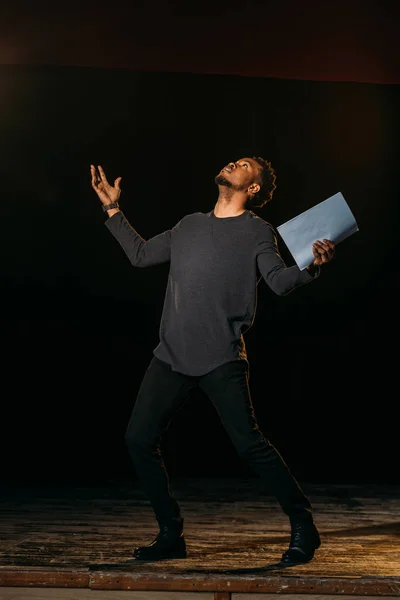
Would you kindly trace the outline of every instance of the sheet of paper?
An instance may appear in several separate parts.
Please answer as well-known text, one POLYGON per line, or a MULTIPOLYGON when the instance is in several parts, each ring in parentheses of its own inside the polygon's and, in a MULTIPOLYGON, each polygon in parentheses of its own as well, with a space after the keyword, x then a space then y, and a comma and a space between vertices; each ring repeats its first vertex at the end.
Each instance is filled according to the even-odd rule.
POLYGON ((300 270, 304 270, 314 259, 312 244, 317 240, 328 239, 337 244, 359 230, 357 223, 342 193, 339 192, 283 224, 276 228, 288 248, 300 270))

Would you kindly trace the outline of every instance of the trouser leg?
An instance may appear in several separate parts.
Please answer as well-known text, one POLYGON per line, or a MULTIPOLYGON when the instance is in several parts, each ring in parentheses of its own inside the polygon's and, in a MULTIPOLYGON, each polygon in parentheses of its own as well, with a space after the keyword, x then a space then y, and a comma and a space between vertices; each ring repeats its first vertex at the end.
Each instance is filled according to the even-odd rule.
POLYGON ((309 519, 311 514, 311 507, 310 503, 279 453, 260 430, 254 414, 248 382, 248 365, 243 361, 234 361, 221 366, 200 378, 199 385, 208 396, 212 402, 220 416, 222 423, 238 452, 255 472, 262 478, 266 485, 266 490, 276 498, 285 513, 292 519, 309 519))
POLYGON ((134 465, 142 487, 153 509, 159 523, 166 523, 180 517, 180 509, 176 500, 171 492, 169 478, 163 459, 160 446, 162 434, 168 427, 172 418, 185 401, 189 392, 195 385, 193 378, 176 372, 172 371, 169 365, 153 357, 140 386, 125 436, 125 442, 134 465))

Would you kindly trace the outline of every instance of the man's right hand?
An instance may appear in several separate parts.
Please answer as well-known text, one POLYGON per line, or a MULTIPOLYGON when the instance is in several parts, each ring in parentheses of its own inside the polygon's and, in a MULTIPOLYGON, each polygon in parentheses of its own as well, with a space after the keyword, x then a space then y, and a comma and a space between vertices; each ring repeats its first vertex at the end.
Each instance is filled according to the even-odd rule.
POLYGON ((122 177, 117 178, 114 183, 114 187, 109 184, 105 175, 103 168, 99 165, 97 171, 94 165, 90 165, 91 175, 91 181, 93 189, 94 189, 103 205, 108 205, 112 203, 117 202, 119 198, 121 193, 120 184, 122 177))

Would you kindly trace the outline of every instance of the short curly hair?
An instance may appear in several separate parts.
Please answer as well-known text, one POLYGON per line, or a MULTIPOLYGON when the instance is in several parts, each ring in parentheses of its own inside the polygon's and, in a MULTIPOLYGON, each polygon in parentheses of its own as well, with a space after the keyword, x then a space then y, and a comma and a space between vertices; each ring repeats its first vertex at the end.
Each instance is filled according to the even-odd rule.
POLYGON ((260 157, 251 157, 260 165, 261 169, 259 174, 260 178, 260 189, 258 193, 248 199, 248 208, 260 208, 272 200, 273 193, 276 188, 276 174, 270 162, 260 157))

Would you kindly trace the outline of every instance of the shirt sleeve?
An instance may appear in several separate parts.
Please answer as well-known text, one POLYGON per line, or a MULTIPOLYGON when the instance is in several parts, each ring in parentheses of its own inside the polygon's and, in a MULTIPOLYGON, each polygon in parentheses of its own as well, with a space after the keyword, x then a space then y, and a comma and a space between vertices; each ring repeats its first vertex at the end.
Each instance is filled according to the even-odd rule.
POLYGON ((169 262, 171 257, 171 234, 173 230, 168 230, 147 240, 143 239, 130 224, 121 210, 107 220, 105 224, 108 229, 119 243, 133 266, 138 267, 147 267, 164 263, 169 262))
POLYGON ((305 269, 301 271, 297 265, 287 267, 279 252, 276 234, 271 225, 265 222, 262 228, 262 232, 259 236, 257 246, 257 265, 262 277, 274 293, 281 296, 286 295, 298 287, 310 282, 319 277, 320 271, 319 267, 316 267, 314 277, 305 269))

